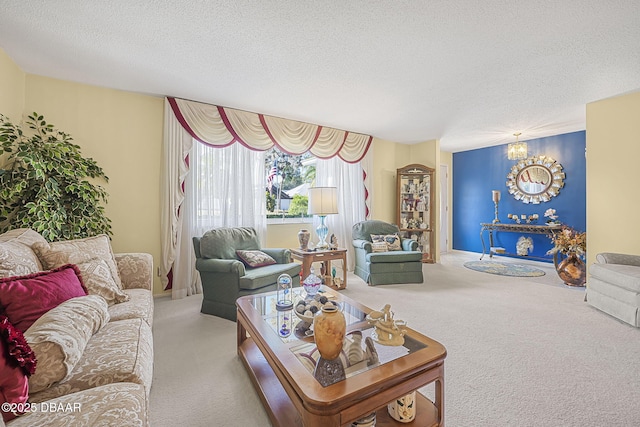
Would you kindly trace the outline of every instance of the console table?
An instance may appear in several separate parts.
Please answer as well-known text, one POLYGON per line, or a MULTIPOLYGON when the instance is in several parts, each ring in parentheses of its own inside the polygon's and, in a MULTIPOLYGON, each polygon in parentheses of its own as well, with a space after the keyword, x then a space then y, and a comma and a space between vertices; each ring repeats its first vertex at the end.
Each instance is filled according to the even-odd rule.
MULTIPOLYGON (((488 223, 481 223, 480 237, 482 245, 483 251, 480 259, 482 259, 487 252, 484 237, 485 230, 489 235, 489 255, 491 259, 494 253, 493 249, 494 247, 493 232, 496 231, 517 233, 530 234, 540 234, 551 235, 554 231, 558 231, 562 228, 562 224, 550 225, 520 224, 488 223)), ((504 253, 508 255, 517 256, 517 254, 509 253, 504 253)))
POLYGON ((324 278, 321 273, 316 275, 322 278, 324 284, 329 287, 335 290, 345 289, 347 286, 346 261, 347 249, 337 249, 310 251, 301 250, 296 248, 290 249, 292 258, 302 263, 300 277, 301 283, 309 274, 313 262, 322 262, 324 270, 324 278), (342 260, 342 265, 343 277, 341 286, 337 286, 334 282, 331 273, 331 260, 342 260))

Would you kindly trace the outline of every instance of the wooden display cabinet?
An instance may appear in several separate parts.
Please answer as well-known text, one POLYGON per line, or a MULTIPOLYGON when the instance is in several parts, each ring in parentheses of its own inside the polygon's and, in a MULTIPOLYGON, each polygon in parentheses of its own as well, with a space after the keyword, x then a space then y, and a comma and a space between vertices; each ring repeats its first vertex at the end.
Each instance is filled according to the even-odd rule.
POLYGON ((434 223, 435 217, 433 209, 435 209, 434 195, 435 185, 435 169, 419 164, 411 164, 397 170, 397 224, 400 229, 402 238, 412 238, 418 242, 418 248, 422 253, 422 262, 435 263, 434 251, 435 247, 435 232, 434 223))

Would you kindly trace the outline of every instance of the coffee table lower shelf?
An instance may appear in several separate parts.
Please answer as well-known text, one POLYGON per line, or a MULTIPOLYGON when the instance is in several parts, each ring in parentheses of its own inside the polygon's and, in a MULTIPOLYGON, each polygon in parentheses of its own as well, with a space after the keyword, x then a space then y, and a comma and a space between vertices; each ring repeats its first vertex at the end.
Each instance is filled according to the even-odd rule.
MULTIPOLYGON (((300 416, 273 370, 255 343, 251 338, 247 338, 238 348, 238 352, 260 397, 274 427, 304 427, 300 416)), ((433 402, 420 393, 416 393, 416 403, 417 407, 416 418, 411 423, 401 423, 391 418, 385 406, 376 411, 376 427, 399 427, 403 426, 438 427, 438 417, 437 410, 433 402)), ((349 427, 351 423, 341 426, 349 427)))

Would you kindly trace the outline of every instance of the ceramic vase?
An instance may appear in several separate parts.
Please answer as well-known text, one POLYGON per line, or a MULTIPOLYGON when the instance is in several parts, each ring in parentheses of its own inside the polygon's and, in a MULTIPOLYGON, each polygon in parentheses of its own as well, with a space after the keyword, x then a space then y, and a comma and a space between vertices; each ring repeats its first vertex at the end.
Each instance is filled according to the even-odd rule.
POLYGON ((567 286, 585 286, 586 280, 586 265, 575 253, 571 253, 563 260, 556 267, 558 275, 567 286))
POLYGON ((326 360, 333 360, 339 357, 341 351, 343 346, 343 341, 346 330, 346 321, 343 313, 335 306, 322 306, 321 313, 314 316, 314 331, 315 343, 322 358, 326 360))
POLYGON ((310 237, 310 232, 306 229, 301 229, 298 233, 298 238, 301 250, 307 250, 310 237))
POLYGON ((395 420, 404 423, 408 423, 414 420, 416 415, 416 393, 415 391, 407 395, 401 397, 388 404, 388 411, 390 416, 395 420))

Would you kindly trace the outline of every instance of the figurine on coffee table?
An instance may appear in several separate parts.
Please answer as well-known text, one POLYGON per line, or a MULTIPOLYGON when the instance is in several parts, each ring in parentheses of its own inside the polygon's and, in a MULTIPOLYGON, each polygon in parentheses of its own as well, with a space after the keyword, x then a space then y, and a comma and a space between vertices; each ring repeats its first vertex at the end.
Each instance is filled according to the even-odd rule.
POLYGON ((381 311, 373 311, 368 314, 366 318, 369 324, 374 326, 376 335, 375 340, 382 345, 399 346, 404 344, 404 336, 406 332, 402 327, 406 325, 406 322, 399 320, 394 320, 394 314, 390 309, 390 304, 386 304, 381 311))

